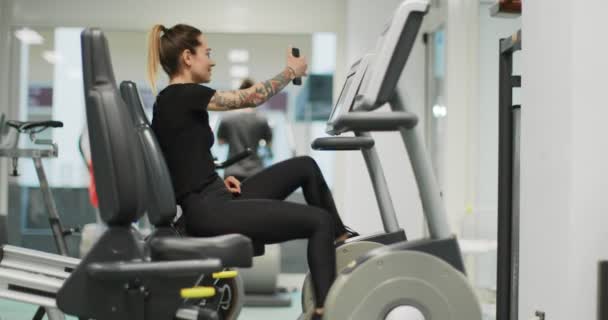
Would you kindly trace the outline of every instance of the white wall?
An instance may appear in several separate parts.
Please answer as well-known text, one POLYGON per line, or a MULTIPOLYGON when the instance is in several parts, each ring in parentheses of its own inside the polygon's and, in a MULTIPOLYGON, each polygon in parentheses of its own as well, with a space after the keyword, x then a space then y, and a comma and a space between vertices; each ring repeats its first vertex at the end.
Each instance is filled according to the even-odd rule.
POLYGON ((571 312, 572 317, 577 316, 592 318, 596 311, 597 260, 608 260, 608 232, 606 226, 608 226, 608 204, 605 199, 608 188, 608 140, 604 139, 608 134, 606 123, 608 116, 606 92, 606 75, 608 71, 608 44, 604 39, 608 24, 606 17, 608 10, 608 2, 599 0, 589 0, 583 5, 577 1, 573 11, 575 21, 574 26, 573 43, 571 47, 575 49, 573 59, 573 90, 574 100, 572 104, 574 140, 572 152, 574 156, 573 197, 571 219, 572 239, 574 243, 572 250, 577 256, 570 260, 573 269, 572 276, 573 293, 585 292, 585 295, 573 294, 578 302, 571 312), (578 309, 587 310, 580 314, 578 309))
POLYGON ((446 165, 445 190, 445 199, 451 225, 456 233, 460 233, 463 219, 467 218, 467 208, 471 208, 476 190, 473 178, 476 165, 475 157, 476 151, 474 139, 478 134, 475 124, 478 117, 475 106, 478 105, 479 36, 478 1, 462 0, 450 0, 444 2, 447 7, 446 72, 446 103, 448 112, 446 165))
POLYGON ((521 220, 520 319, 529 319, 536 309, 545 311, 550 319, 596 319, 597 263, 599 259, 608 259, 608 233, 606 229, 608 222, 608 204, 605 199, 608 188, 608 141, 604 138, 608 136, 605 75, 608 71, 608 43, 603 39, 608 26, 605 14, 608 10, 608 3, 601 0, 590 0, 583 3, 564 0, 555 0, 550 4, 533 1, 525 2, 523 18, 522 91, 521 220))

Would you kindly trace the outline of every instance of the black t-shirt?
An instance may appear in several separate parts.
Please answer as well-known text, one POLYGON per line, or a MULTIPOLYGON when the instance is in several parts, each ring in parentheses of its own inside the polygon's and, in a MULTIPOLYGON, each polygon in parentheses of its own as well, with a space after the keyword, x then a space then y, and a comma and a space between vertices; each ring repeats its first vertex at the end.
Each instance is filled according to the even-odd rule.
POLYGON ((168 166, 171 176, 173 185, 178 202, 186 195, 192 192, 200 191, 218 178, 211 152, 211 148, 214 142, 214 136, 209 124, 209 118, 207 107, 216 90, 196 84, 172 84, 161 91, 157 97, 153 110, 152 128, 158 140, 168 166))
POLYGON ((252 112, 236 112, 223 118, 217 130, 217 138, 225 141, 229 146, 229 151, 228 156, 231 157, 243 151, 248 147, 255 151, 253 155, 225 169, 225 176, 234 176, 246 178, 263 169, 263 161, 258 157, 257 153, 259 141, 263 139, 270 144, 272 137, 272 131, 265 116, 252 112))

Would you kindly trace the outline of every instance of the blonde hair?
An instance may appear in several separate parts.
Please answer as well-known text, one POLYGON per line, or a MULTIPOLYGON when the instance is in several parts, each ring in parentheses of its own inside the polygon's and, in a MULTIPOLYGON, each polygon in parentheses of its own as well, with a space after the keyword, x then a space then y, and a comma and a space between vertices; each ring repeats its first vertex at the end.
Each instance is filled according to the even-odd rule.
POLYGON ((161 42, 161 32, 167 29, 162 25, 158 24, 154 25, 148 36, 148 59, 147 77, 153 91, 155 95, 157 90, 156 85, 156 79, 158 71, 158 65, 160 64, 161 42))
POLYGON ((156 81, 159 63, 169 77, 175 75, 179 70, 179 58, 184 50, 189 50, 194 53, 196 47, 200 46, 201 44, 198 38, 202 33, 199 29, 185 24, 178 24, 168 29, 160 24, 155 24, 148 35, 148 66, 147 75, 153 92, 156 94, 156 81))

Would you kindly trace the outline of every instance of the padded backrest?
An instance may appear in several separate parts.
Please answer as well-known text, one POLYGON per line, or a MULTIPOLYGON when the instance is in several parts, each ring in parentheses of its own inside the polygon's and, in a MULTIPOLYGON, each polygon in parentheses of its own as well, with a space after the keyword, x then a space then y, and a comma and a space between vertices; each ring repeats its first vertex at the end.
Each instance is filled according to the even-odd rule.
POLYGON ((107 41, 101 31, 97 29, 86 29, 81 33, 83 73, 86 107, 86 112, 89 134, 92 161, 101 218, 109 225, 127 225, 136 220, 143 214, 142 203, 145 180, 140 149, 133 147, 139 145, 129 114, 117 88, 112 67, 107 41))
POLYGON ((142 149, 144 167, 147 179, 149 180, 146 187, 145 206, 150 222, 157 227, 170 224, 176 216, 176 207, 174 191, 169 171, 160 147, 152 130, 149 122, 144 112, 143 105, 136 84, 130 81, 123 81, 120 86, 120 92, 126 104, 138 136, 142 149))
POLYGON ((127 104, 128 110, 136 127, 142 126, 146 126, 150 127, 151 124, 146 115, 144 110, 144 106, 136 84, 131 81, 122 81, 120 85, 120 89, 121 95, 126 104, 127 104))

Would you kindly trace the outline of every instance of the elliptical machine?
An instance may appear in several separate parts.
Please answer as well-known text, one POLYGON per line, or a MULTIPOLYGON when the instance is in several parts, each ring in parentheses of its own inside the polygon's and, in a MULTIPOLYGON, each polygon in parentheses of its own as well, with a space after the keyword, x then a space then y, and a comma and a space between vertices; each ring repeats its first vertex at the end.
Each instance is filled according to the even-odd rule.
MULTIPOLYGON (((328 133, 335 135, 346 132, 354 132, 356 137, 339 137, 319 138, 313 143, 313 147, 335 149, 368 146, 374 143, 368 132, 381 131, 399 131, 406 147, 420 193, 422 205, 431 237, 414 241, 404 241, 375 249, 349 262, 339 273, 327 296, 323 320, 366 320, 399 319, 414 314, 427 320, 452 319, 481 320, 481 309, 473 289, 466 277, 460 249, 456 238, 451 234, 444 205, 420 131, 417 126, 418 117, 407 109, 396 86, 415 41, 424 16, 429 6, 428 0, 406 0, 398 8, 379 41, 374 54, 366 56, 352 66, 328 123, 328 133), (387 103, 391 106, 391 112, 372 112, 387 103)), ((368 162, 368 168, 380 165, 377 161, 368 162)))

